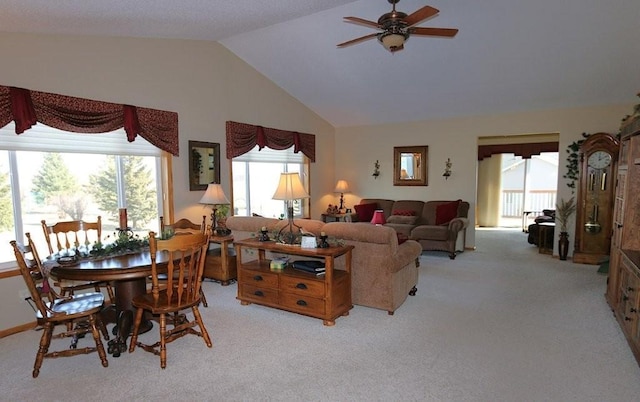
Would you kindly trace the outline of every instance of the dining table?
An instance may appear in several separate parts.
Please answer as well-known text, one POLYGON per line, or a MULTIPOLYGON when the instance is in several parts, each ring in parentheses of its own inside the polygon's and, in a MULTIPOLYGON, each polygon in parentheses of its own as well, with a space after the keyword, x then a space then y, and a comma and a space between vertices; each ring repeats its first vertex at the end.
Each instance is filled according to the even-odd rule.
MULTIPOLYGON (((56 255, 50 256, 43 262, 50 268, 49 274, 54 278, 59 279, 83 281, 112 281, 115 289, 115 306, 104 310, 102 317, 105 322, 115 322, 114 333, 117 338, 109 343, 109 352, 116 357, 126 350, 126 340, 132 331, 135 309, 132 304, 132 300, 137 296, 147 292, 147 278, 151 275, 152 269, 151 257, 149 248, 143 249, 122 254, 94 257, 81 257, 70 259, 60 258, 56 255)), ((169 252, 159 251, 156 256, 156 264, 160 271, 165 271, 169 256, 169 252)), ((153 326, 149 316, 145 314, 138 333, 148 332, 153 326)))

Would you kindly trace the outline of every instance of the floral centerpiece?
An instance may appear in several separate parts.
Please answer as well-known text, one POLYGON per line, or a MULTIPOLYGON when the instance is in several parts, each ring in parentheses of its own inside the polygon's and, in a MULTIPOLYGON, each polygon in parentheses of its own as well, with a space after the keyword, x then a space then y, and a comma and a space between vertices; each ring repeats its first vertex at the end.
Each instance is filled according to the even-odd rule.
POLYGON ((112 236, 116 239, 110 243, 111 235, 110 235, 105 238, 106 244, 99 241, 94 243, 90 251, 90 257, 97 257, 113 255, 125 254, 138 251, 149 246, 148 237, 142 238, 136 234, 129 234, 125 232, 115 233, 112 236))

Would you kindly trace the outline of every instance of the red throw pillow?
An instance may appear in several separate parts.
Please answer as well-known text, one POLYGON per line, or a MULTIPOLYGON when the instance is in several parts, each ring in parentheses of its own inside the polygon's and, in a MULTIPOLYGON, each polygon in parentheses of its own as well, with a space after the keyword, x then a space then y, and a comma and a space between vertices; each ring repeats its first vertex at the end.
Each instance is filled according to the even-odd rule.
POLYGON ((374 213, 377 208, 377 203, 371 203, 367 204, 360 204, 353 206, 357 214, 359 222, 369 222, 372 220, 374 213))
POLYGON ((449 223, 451 220, 457 217, 458 208, 462 200, 457 200, 457 201, 441 204, 436 207, 436 220, 435 225, 441 225, 449 223))
POLYGON ((392 210, 392 215, 409 216, 415 216, 416 214, 416 212, 412 210, 394 210, 393 212, 392 210))

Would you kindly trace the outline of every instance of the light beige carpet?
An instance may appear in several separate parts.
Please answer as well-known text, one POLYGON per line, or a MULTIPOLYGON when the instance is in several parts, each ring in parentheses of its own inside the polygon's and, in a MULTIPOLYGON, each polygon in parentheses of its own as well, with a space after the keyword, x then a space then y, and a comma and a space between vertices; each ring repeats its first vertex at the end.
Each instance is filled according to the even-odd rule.
MULTIPOLYGON (((348 317, 338 318, 335 327, 324 327, 319 320, 254 305, 242 307, 235 298, 236 285, 225 287, 207 281, 205 287, 210 307, 201 309, 215 346, 209 350, 200 338, 187 337, 168 345, 168 369, 160 370, 159 358, 141 350, 115 358, 109 357, 109 368, 103 368, 95 354, 45 361, 38 379, 30 378, 40 332, 30 331, 0 339, 0 401, 186 400, 389 401, 634 401, 640 394, 640 370, 604 298, 606 277, 596 273, 598 266, 580 265, 539 254, 521 231, 478 230, 476 251, 463 252, 452 262, 444 252, 423 254, 417 296, 408 298, 392 317, 383 311, 356 306, 348 317)), ((157 337, 156 328, 143 336, 147 340, 157 337)))

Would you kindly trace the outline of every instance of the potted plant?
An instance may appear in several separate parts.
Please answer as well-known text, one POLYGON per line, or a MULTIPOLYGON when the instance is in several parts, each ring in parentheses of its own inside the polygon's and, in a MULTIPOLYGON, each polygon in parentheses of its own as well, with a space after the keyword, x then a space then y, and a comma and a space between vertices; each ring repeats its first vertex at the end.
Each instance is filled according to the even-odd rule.
POLYGON ((558 244, 559 248, 559 260, 566 260, 568 252, 569 242, 567 227, 568 222, 571 216, 576 210, 576 206, 574 197, 572 197, 567 201, 561 198, 559 203, 556 204, 556 211, 555 218, 559 225, 560 229, 560 235, 558 244))

